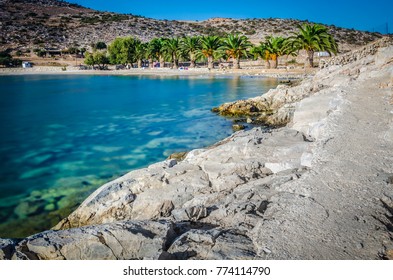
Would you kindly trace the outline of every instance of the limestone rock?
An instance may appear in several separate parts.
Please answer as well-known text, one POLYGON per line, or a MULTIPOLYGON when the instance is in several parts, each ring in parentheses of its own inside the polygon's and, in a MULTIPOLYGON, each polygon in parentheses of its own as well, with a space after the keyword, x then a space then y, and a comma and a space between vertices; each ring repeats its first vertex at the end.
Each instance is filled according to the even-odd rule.
POLYGON ((251 239, 246 236, 239 234, 234 231, 211 229, 213 230, 190 230, 178 238, 170 247, 168 251, 171 254, 177 259, 188 259, 201 260, 205 259, 212 260, 216 259, 219 260, 248 260, 255 259, 257 255, 251 239))
POLYGON ((152 218, 158 219, 157 218, 165 217, 169 217, 170 216, 172 211, 174 208, 173 202, 169 200, 166 200, 160 205, 156 211, 156 215, 152 218))
POLYGON ((0 239, 0 260, 10 260, 12 257, 15 251, 15 245, 16 245, 14 241, 9 239, 0 239))
POLYGON ((201 219, 206 217, 207 211, 203 208, 197 211, 188 209, 202 205, 206 208, 215 206, 215 192, 231 191, 237 187, 250 181, 268 176, 279 171, 301 167, 301 157, 303 153, 308 151, 309 143, 302 134, 294 130, 284 128, 267 133, 262 128, 255 128, 250 131, 242 131, 237 134, 226 139, 216 146, 203 150, 191 151, 182 162, 168 161, 152 165, 147 168, 131 172, 120 178, 101 187, 82 203, 83 204, 67 218, 56 226, 55 229, 64 229, 93 224, 99 224, 132 219, 142 220, 169 217, 173 214, 173 219, 183 221, 185 213, 189 220, 201 219))
POLYGON ((174 236, 172 224, 167 222, 140 221, 138 222, 123 222, 84 227, 59 231, 48 231, 34 235, 23 240, 16 246, 16 259, 31 259, 72 260, 113 260, 117 259, 126 260, 136 259, 140 260, 145 259, 158 259, 166 247, 167 242, 174 236))
POLYGON ((110 223, 110 222, 134 219, 150 219, 157 218, 157 210, 162 206, 165 201, 172 201, 173 208, 180 208, 186 201, 191 199, 194 192, 204 188, 209 188, 209 180, 205 173, 197 166, 185 162, 181 164, 173 164, 177 161, 172 160, 152 165, 145 169, 133 171, 120 178, 101 187, 86 199, 77 210, 76 210, 68 217, 57 225, 54 229, 63 229, 92 224, 110 223))
POLYGON ((196 207, 191 207, 188 209, 186 209, 187 217, 188 215, 189 220, 194 221, 195 221, 199 220, 208 216, 208 211, 206 207, 200 206, 194 206, 196 207))
POLYGON ((388 260, 393 260, 393 250, 389 250, 388 252, 387 250, 386 257, 388 260))
MULTIPOLYGON (((345 65, 362 59, 368 56, 376 54, 380 49, 392 45, 393 39, 390 37, 384 37, 384 38, 373 43, 367 45, 362 48, 339 56, 336 56, 326 61, 322 61, 319 68, 324 68, 328 67, 332 65, 345 65)), ((376 63, 380 65, 384 63, 384 62, 381 63, 380 55, 377 55, 376 63)))

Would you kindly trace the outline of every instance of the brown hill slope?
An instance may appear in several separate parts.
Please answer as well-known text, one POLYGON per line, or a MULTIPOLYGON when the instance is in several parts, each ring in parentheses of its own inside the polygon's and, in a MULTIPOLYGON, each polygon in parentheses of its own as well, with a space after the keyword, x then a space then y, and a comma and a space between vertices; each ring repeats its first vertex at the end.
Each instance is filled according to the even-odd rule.
MULTIPOLYGON (((143 41, 148 41, 155 37, 169 37, 189 35, 205 35, 210 34, 221 35, 232 32, 239 32, 248 36, 252 42, 257 43, 270 35, 279 35, 286 36, 295 31, 298 25, 304 23, 303 21, 288 19, 241 19, 215 18, 200 22, 194 21, 159 20, 128 14, 119 14, 92 10, 78 5, 56 0, 0 0, 0 51, 8 48, 17 49, 27 49, 41 47, 51 48, 84 47, 98 41, 110 42, 115 38, 121 36, 133 36, 139 38, 143 41)), ((328 27, 338 42, 342 51, 348 50, 357 45, 363 45, 382 36, 377 33, 363 32, 337 27, 332 25, 328 27)))

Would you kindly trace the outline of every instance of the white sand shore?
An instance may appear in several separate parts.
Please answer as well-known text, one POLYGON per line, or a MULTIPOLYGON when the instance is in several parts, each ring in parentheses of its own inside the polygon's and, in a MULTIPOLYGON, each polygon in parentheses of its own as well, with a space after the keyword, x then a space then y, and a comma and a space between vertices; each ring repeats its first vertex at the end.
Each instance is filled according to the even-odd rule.
POLYGON ((22 69, 24 68, 0 68, 0 75, 4 76, 7 75, 49 75, 54 74, 87 75, 122 75, 127 76, 140 75, 163 76, 188 76, 211 75, 217 76, 232 75, 260 76, 273 77, 299 77, 308 74, 313 74, 317 69, 265 69, 257 68, 229 69, 217 69, 209 70, 206 68, 199 68, 184 70, 165 68, 156 68, 152 69, 148 68, 143 69, 141 68, 137 68, 125 70, 115 70, 110 68, 109 70, 80 70, 79 67, 67 67, 64 72, 61 67, 41 66, 35 66, 37 67, 22 69))

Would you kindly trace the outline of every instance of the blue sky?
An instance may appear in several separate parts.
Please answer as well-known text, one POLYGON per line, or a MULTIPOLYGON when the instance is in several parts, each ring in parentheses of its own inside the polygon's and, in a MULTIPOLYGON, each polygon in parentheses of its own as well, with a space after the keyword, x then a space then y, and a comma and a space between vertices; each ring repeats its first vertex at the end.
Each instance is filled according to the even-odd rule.
POLYGON ((98 10, 125 13, 130 13, 158 19, 195 20, 204 20, 213 17, 250 18, 289 18, 298 19, 327 24, 333 24, 337 26, 362 30, 376 31, 386 33, 386 24, 388 22, 389 32, 393 34, 393 0, 376 0, 372 1, 358 0, 359 1, 349 0, 312 1, 306 0, 297 1, 283 0, 274 1, 252 0, 231 1, 227 0, 198 0, 194 1, 178 0, 168 0, 164 1, 148 0, 67 0, 70 2, 75 3, 98 10))

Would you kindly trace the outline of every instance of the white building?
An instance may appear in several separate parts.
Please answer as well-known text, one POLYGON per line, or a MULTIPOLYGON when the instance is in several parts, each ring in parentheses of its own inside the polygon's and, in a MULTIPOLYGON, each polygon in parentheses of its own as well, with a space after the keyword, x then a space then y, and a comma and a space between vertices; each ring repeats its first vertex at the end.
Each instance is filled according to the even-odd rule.
POLYGON ((22 67, 25 68, 31 68, 32 66, 33 65, 29 62, 27 61, 23 61, 25 62, 22 62, 22 67))
POLYGON ((317 54, 317 57, 330 57, 330 54, 328 52, 324 51, 320 52, 315 53, 317 54))

